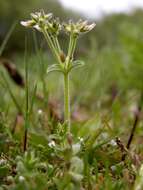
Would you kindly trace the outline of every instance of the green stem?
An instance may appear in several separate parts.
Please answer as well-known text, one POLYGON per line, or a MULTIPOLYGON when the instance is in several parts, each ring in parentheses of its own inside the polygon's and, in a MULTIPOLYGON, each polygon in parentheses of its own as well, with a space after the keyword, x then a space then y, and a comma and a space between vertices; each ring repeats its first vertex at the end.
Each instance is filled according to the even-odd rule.
POLYGON ((73 57, 75 50, 77 41, 77 37, 74 37, 71 51, 71 57, 73 57))
POLYGON ((57 35, 55 38, 55 42, 57 46, 58 51, 60 54, 62 50, 61 49, 58 38, 57 39, 57 35))
POLYGON ((24 137, 23 147, 24 153, 27 149, 27 138, 28 134, 29 122, 29 86, 28 81, 29 83, 28 77, 29 79, 28 72, 28 64, 26 60, 25 61, 25 104, 26 102, 25 111, 25 122, 24 137))
POLYGON ((73 36, 73 34, 71 34, 70 39, 69 45, 68 54, 67 56, 69 60, 68 59, 67 65, 68 63, 71 59, 72 59, 74 54, 77 41, 77 37, 73 36))
POLYGON ((11 27, 7 34, 6 35, 6 36, 3 41, 0 47, 0 57, 2 55, 8 41, 11 36, 11 35, 13 32, 16 26, 17 22, 14 22, 11 27))
POLYGON ((70 133, 70 99, 69 84, 69 73, 65 73, 67 74, 64 74, 64 118, 65 122, 67 122, 68 129, 67 132, 70 133))
POLYGON ((51 39, 47 31, 43 30, 43 33, 48 44, 51 50, 55 56, 59 64, 60 63, 61 65, 61 61, 58 53, 56 48, 51 39))
POLYGON ((68 53, 67 55, 70 59, 71 52, 73 41, 73 35, 71 33, 70 38, 69 44, 68 53))

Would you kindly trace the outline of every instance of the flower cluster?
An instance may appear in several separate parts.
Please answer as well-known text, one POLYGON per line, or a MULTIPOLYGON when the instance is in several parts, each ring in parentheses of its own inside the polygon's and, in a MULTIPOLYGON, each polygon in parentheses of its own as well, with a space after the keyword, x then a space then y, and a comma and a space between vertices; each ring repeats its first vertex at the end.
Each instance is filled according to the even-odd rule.
POLYGON ((76 35, 78 35, 89 32, 90 31, 95 27, 95 23, 90 24, 89 25, 87 21, 85 21, 79 20, 78 22, 74 23, 73 21, 69 21, 69 23, 65 24, 63 24, 65 30, 68 34, 72 33, 76 35))
POLYGON ((45 15, 44 11, 40 11, 42 12, 31 13, 31 20, 25 21, 21 21, 21 24, 26 27, 32 27, 42 32, 44 30, 48 31, 50 34, 54 35, 58 35, 60 30, 63 29, 66 33, 71 34, 71 33, 77 35, 78 35, 89 32, 90 31, 95 27, 95 23, 90 24, 89 25, 87 21, 78 20, 80 21, 74 23, 73 21, 69 21, 69 23, 65 23, 61 25, 58 18, 54 18, 52 13, 46 14, 45 15))
POLYGON ((58 35, 59 31, 61 30, 61 26, 59 22, 59 19, 58 18, 54 18, 52 13, 46 14, 45 15, 44 11, 40 11, 42 12, 31 13, 31 20, 25 21, 21 21, 21 24, 26 27, 32 27, 36 29, 41 32, 43 32, 43 30, 45 30, 49 32, 50 34, 54 35, 58 35))

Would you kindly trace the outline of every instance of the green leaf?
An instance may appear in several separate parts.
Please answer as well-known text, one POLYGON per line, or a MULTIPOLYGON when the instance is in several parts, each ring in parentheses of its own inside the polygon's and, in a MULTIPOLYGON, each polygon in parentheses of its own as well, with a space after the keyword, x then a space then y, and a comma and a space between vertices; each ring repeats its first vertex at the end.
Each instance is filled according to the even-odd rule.
POLYGON ((6 164, 5 166, 1 166, 0 169, 0 177, 4 177, 8 175, 9 171, 9 168, 6 164))
POLYGON ((69 71, 75 68, 81 67, 84 66, 84 62, 80 60, 75 60, 77 61, 73 61, 70 66, 69 69, 69 71))
POLYGON ((61 65, 59 64, 52 64, 54 65, 50 65, 47 70, 47 74, 48 73, 56 71, 59 72, 63 72, 63 69, 61 65))
POLYGON ((72 156, 70 163, 71 163, 70 170, 72 172, 74 172, 78 174, 82 174, 84 167, 83 160, 76 156, 74 156, 73 158, 72 156))

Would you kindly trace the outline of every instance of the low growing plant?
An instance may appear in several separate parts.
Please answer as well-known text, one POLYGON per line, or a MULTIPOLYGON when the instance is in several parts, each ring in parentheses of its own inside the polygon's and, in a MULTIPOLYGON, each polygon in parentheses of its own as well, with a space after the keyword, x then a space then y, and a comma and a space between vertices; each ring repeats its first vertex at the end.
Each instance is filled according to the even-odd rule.
POLYGON ((95 24, 94 23, 90 24, 86 21, 79 20, 79 21, 75 23, 72 21, 67 22, 69 23, 60 23, 59 19, 54 17, 51 13, 49 14, 45 14, 43 10, 39 12, 33 13, 31 15, 31 20, 21 22, 22 25, 29 28, 33 28, 37 30, 43 34, 55 58, 57 62, 57 64, 52 64, 54 65, 49 66, 47 72, 51 72, 56 71, 60 72, 63 74, 64 82, 64 120, 67 124, 67 132, 69 135, 71 131, 70 112, 70 88, 69 84, 70 80, 70 74, 73 69, 83 65, 84 64, 82 61, 74 59, 74 54, 76 47, 78 38, 83 34, 88 32, 92 30, 95 26, 95 24), (58 38, 61 31, 63 31, 68 34, 69 38, 69 43, 67 55, 63 51, 59 42, 58 38))

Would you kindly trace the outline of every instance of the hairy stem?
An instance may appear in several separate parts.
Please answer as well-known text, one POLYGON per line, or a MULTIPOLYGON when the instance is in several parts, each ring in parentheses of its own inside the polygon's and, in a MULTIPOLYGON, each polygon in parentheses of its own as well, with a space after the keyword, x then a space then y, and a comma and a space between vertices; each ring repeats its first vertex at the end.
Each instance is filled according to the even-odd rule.
POLYGON ((67 132, 70 133, 70 99, 69 84, 69 73, 65 73, 67 74, 64 74, 64 118, 65 122, 67 122, 68 129, 67 132))

